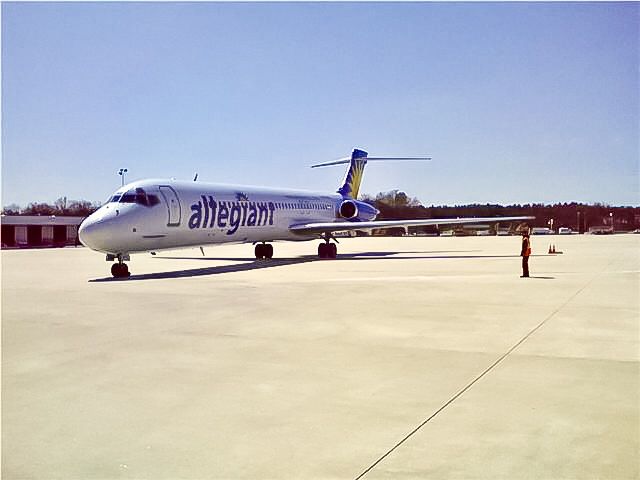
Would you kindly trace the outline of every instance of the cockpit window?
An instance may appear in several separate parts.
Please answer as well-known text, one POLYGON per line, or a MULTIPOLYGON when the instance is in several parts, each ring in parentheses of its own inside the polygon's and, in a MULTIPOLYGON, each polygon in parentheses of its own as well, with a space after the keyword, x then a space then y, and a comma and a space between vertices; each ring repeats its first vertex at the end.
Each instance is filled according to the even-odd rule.
MULTIPOLYGON (((151 207, 160 203, 158 196, 153 194, 147 194, 143 188, 138 187, 134 190, 130 190, 123 194, 119 200, 120 203, 135 203, 146 206, 151 207)), ((112 201, 118 201, 114 199, 119 196, 116 195, 112 201)))
POLYGON ((147 194, 146 197, 147 202, 146 205, 151 207, 156 205, 161 202, 160 201, 157 195, 151 194, 147 194))
POLYGON ((128 192, 121 196, 120 203, 135 203, 136 201, 136 197, 135 193, 131 192, 128 192))
POLYGON ((120 194, 116 194, 108 201, 111 202, 116 202, 116 203, 120 200, 121 196, 120 194))

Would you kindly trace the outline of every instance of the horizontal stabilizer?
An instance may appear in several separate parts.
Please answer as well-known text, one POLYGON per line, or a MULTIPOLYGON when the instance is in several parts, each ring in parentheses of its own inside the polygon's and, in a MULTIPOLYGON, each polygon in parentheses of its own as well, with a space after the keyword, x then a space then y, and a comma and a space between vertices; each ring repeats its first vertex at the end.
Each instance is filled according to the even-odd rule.
POLYGON ((359 190, 365 167, 368 161, 391 161, 416 160, 420 161, 425 160, 430 160, 430 157, 369 157, 366 151, 359 149, 354 149, 350 157, 313 165, 310 167, 312 168, 345 164, 350 165, 346 173, 342 184, 337 190, 343 197, 357 199, 359 190))
MULTIPOLYGON (((431 160, 431 157, 366 157, 366 161, 424 161, 431 160)), ((347 164, 351 162, 351 157, 346 157, 344 158, 319 164, 311 165, 311 168, 330 166, 334 165, 347 164)))

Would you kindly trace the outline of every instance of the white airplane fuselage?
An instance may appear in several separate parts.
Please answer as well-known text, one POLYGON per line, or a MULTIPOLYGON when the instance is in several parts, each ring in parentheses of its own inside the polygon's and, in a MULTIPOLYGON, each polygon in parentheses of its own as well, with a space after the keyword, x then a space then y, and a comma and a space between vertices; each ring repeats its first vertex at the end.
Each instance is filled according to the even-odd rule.
MULTIPOLYGON (((329 222, 340 220, 339 209, 344 199, 340 194, 244 186, 170 180, 145 180, 128 184, 117 190, 108 202, 91 215, 82 223, 79 233, 82 242, 94 250, 112 254, 134 253, 211 244, 230 243, 265 242, 277 240, 301 241, 318 238, 317 234, 312 235, 292 232, 289 227, 296 223, 329 222), (127 198, 124 202, 123 195, 136 195, 136 188, 144 200, 127 198)), ((372 221, 375 217, 376 211, 366 217, 372 221)))
POLYGON ((368 230, 380 228, 527 220, 533 217, 460 218, 438 219, 374 220, 380 212, 370 204, 357 200, 366 161, 393 160, 427 160, 429 157, 368 157, 368 152, 354 148, 350 158, 319 164, 312 167, 349 164, 343 181, 336 193, 316 192, 300 190, 168 180, 145 180, 130 183, 116 191, 108 202, 82 222, 78 231, 80 241, 91 249, 106 253, 106 261, 119 261, 110 268, 114 277, 126 277, 130 275, 125 260, 129 259, 129 253, 143 252, 227 243, 255 243, 255 255, 257 259, 272 258, 274 251, 270 242, 278 240, 300 241, 315 239, 323 239, 318 246, 318 258, 337 258, 337 245, 330 242, 334 232, 368 230))

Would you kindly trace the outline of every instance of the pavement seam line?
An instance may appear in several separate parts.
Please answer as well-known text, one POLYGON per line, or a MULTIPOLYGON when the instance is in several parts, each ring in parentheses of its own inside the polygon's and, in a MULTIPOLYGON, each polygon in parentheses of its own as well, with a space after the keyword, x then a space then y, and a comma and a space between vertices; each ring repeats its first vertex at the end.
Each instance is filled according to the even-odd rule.
MULTIPOLYGON (((500 363, 546 323, 558 313, 576 297, 583 291, 603 272, 601 272, 595 275, 583 286, 572 295, 565 302, 552 312, 544 319, 501 356, 446 402, 427 418, 406 435, 391 448, 355 478, 354 480, 359 480, 369 473, 373 469, 436 416, 462 395, 500 363)), ((611 265, 612 261, 604 268, 604 272, 611 265)))

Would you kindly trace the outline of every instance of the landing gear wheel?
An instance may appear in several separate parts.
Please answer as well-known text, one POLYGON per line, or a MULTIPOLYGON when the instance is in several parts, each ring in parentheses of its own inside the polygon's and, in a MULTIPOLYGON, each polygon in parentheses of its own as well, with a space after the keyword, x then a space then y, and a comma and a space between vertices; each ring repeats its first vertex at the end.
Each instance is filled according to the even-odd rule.
POLYGON ((326 258, 335 259, 337 256, 337 246, 338 240, 329 232, 325 232, 322 236, 325 242, 318 245, 318 257, 322 259, 322 258, 326 258), (331 243, 330 240, 332 239, 337 243, 331 243))
POLYGON ((332 243, 322 243, 318 245, 318 258, 328 258, 335 259, 337 255, 337 248, 336 244, 332 243))
POLYGON ((113 277, 118 278, 122 278, 129 277, 130 275, 127 264, 123 263, 114 263, 111 268, 111 272, 113 277))
POLYGON ((266 244, 262 243, 255 246, 255 255, 256 259, 264 259, 262 258, 271 259, 273 256, 273 246, 270 244, 266 244))

